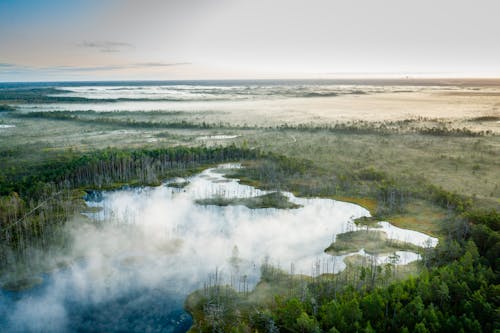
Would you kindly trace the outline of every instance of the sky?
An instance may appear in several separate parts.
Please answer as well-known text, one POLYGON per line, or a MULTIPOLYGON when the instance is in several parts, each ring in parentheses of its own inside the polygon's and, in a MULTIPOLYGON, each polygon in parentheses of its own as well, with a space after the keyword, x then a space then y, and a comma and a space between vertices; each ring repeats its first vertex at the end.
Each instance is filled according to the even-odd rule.
POLYGON ((389 77, 500 77, 500 0, 422 0, 418 1, 392 0, 102 0, 0 0, 0 81, 145 80, 284 78, 389 77))

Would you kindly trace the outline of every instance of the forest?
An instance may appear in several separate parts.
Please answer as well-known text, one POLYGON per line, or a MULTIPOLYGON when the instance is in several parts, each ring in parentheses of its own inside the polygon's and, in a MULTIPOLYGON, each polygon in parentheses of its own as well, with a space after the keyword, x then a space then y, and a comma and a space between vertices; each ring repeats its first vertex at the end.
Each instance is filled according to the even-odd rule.
POLYGON ((67 220, 84 207, 82 191, 119 188, 126 185, 131 186, 159 185, 162 180, 169 177, 190 175, 215 163, 256 158, 259 153, 254 150, 242 149, 235 146, 209 148, 204 147, 194 148, 176 147, 151 150, 129 150, 107 149, 84 154, 68 152, 59 155, 49 162, 30 166, 22 165, 3 170, 0 180, 0 219, 1 241, 0 271, 5 271, 20 263, 32 259, 32 250, 46 249, 54 243, 64 247, 63 233, 58 232, 67 220))
MULTIPOLYGON (((212 277, 204 290, 193 293, 186 302, 186 306, 194 315, 196 324, 190 331, 259 332, 495 332, 499 327, 499 289, 500 213, 495 210, 476 210, 471 200, 432 186, 425 189, 428 200, 447 209, 449 213, 444 228, 445 235, 435 249, 426 249, 419 265, 419 275, 405 274, 404 270, 390 263, 383 266, 374 265, 374 261, 362 264, 350 263, 344 272, 334 275, 322 272, 321 262, 317 264, 317 277, 296 276, 291 272, 264 264, 261 268, 262 279, 254 290, 250 292, 236 292, 234 287, 219 283, 212 277), (265 296, 267 290, 274 290, 273 297, 265 296)), ((285 185, 285 178, 307 170, 300 162, 274 156, 271 163, 275 166, 264 168, 273 170, 272 176, 261 167, 247 173, 268 184, 280 178, 285 185)), ((386 186, 382 186, 376 195, 377 202, 389 204, 379 215, 393 213, 394 209, 401 209, 401 205, 391 206, 386 186)), ((374 175, 369 177, 381 182, 383 177, 374 175)), ((393 191, 397 190, 397 184, 392 184, 393 191)), ((407 201, 412 194, 406 193, 407 201)))
MULTIPOLYGON (((500 217, 499 212, 474 210, 471 203, 457 195, 432 187, 429 197, 434 202, 454 211, 447 221, 447 235, 435 250, 429 249, 422 262, 419 274, 402 279, 395 274, 396 266, 351 266, 344 272, 335 276, 321 275, 314 278, 298 277, 270 266, 263 265, 261 281, 254 291, 227 291, 229 286, 211 285, 189 297, 186 306, 195 317, 196 323, 192 330, 212 331, 307 332, 492 332, 498 328, 498 265, 500 245, 499 227, 500 217), (277 294, 263 301, 255 301, 252 297, 263 288, 273 288, 277 294)), ((256 165, 243 172, 249 180, 253 179, 273 187, 287 188, 287 178, 307 174, 314 167, 306 161, 232 146, 210 148, 169 148, 149 150, 128 150, 108 149, 87 153, 66 152, 50 163, 4 170, 1 177, 2 266, 4 270, 22 262, 31 256, 30 248, 63 243, 57 230, 83 204, 77 193, 92 189, 116 188, 125 185, 155 185, 167 177, 190 174, 202 167, 226 161, 247 161, 256 165)), ((392 191, 381 185, 377 198, 379 203, 386 202, 391 212, 404 195, 397 194, 398 200, 390 201, 392 191)), ((381 183, 385 176, 372 171, 362 173, 360 177, 381 183)))
POLYGON ((500 0, 460 1, 287 0, 133 1, 0 0, 0 333, 134 332, 164 333, 500 333, 500 0))

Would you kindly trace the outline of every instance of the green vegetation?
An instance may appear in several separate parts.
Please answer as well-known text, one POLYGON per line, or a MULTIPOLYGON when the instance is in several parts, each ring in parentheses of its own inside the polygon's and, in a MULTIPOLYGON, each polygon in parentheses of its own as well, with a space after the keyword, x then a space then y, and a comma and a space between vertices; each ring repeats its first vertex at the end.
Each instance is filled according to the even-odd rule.
MULTIPOLYGON (((118 119, 114 117, 103 117, 101 116, 92 118, 86 117, 80 117, 74 114, 70 111, 53 111, 49 112, 32 112, 21 114, 18 117, 32 118, 42 118, 63 121, 68 121, 98 125, 110 125, 120 127, 143 128, 171 128, 194 129, 226 128, 232 128, 232 126, 221 123, 213 124, 204 122, 200 123, 196 123, 183 120, 176 122, 146 121, 139 121, 132 119, 118 119)), ((91 111, 95 114, 100 114, 95 112, 91 111)))
POLYGON ((331 197, 332 199, 345 202, 353 203, 361 206, 367 209, 371 214, 375 214, 377 210, 377 204, 375 200, 370 198, 349 197, 345 196, 336 195, 331 197))
MULTIPOLYGON (((477 130, 478 123, 498 121, 498 115, 480 116, 467 120, 470 128, 440 120, 419 118, 400 121, 287 124, 248 125, 241 123, 227 123, 224 112, 122 112, 68 111, 23 113, 20 109, 1 114, 2 120, 17 127, 0 132, 0 273, 22 270, 23 265, 31 275, 37 272, 31 265, 45 253, 34 249, 64 248, 70 240, 60 230, 74 213, 81 211, 84 190, 117 188, 124 185, 155 185, 170 177, 184 177, 220 162, 241 160, 246 167, 233 172, 232 176, 248 184, 275 192, 250 202, 232 202, 218 198, 209 204, 242 204, 255 207, 285 207, 291 204, 279 195, 279 191, 290 191, 299 196, 332 198, 362 205, 377 219, 387 220, 397 226, 427 233, 440 238, 437 249, 422 250, 422 262, 405 266, 387 265, 377 266, 365 258, 349 257, 347 269, 339 274, 324 273, 309 277, 288 273, 263 264, 261 281, 253 291, 214 284, 190 295, 185 305, 196 319, 193 331, 279 332, 493 332, 499 330, 500 190, 498 169, 500 146, 500 136, 488 130, 477 130), (224 147, 202 146, 195 138, 228 131, 239 136, 224 147)), ((11 111, 20 103, 96 102, 83 98, 46 96, 62 91, 48 88, 4 89, 0 91, 0 110, 11 111)), ((342 253, 352 248, 365 248, 372 253, 390 253, 407 245, 389 243, 377 232, 358 232, 340 235, 330 249, 342 253)), ((25 276, 2 287, 13 290, 28 288, 38 281, 25 276)), ((181 187, 184 183, 170 185, 181 187)))
POLYGON ((36 197, 43 191, 40 187, 49 182, 57 184, 65 183, 72 188, 86 186, 98 188, 104 187, 108 188, 118 183, 159 184, 159 180, 167 176, 173 177, 171 170, 182 170, 209 164, 216 162, 232 161, 244 158, 255 158, 260 153, 234 146, 209 148, 205 147, 190 148, 178 147, 153 149, 129 150, 107 149, 84 154, 68 151, 57 155, 49 162, 38 165, 20 165, 19 168, 3 170, 0 182, 3 195, 16 192, 24 196, 36 197))
MULTIPOLYGON (((491 332, 499 328, 498 315, 499 300, 494 296, 498 285, 499 229, 498 203, 488 191, 488 181, 479 182, 473 186, 483 195, 471 195, 469 181, 474 177, 470 171, 462 173, 464 166, 440 165, 440 156, 431 156, 445 144, 449 155, 460 153, 481 156, 483 171, 494 178, 497 155, 493 147, 496 140, 471 142, 462 138, 433 140, 406 134, 379 138, 369 135, 371 141, 356 134, 348 136, 353 142, 321 135, 301 136, 292 144, 271 144, 279 135, 268 133, 273 139, 263 140, 269 149, 286 155, 267 154, 266 158, 248 162, 245 169, 238 170, 234 176, 241 177, 243 182, 268 189, 279 188, 305 196, 343 197, 364 205, 378 218, 383 218, 403 227, 414 229, 441 237, 437 249, 428 249, 422 252, 423 262, 410 268, 387 265, 383 267, 364 262, 361 258, 349 258, 350 266, 341 274, 323 274, 314 279, 291 276, 282 272, 270 276, 263 273, 261 281, 252 293, 217 292, 218 288, 192 295, 185 304, 196 320, 192 331, 211 331, 216 330, 242 332, 252 331, 311 332, 401 331, 422 332, 482 331, 491 332), (373 146, 383 147, 377 159, 369 157, 373 146), (440 186, 440 176, 448 182, 442 184, 448 188, 459 188, 460 192, 452 192, 440 186), (359 151, 368 153, 361 168, 356 156, 362 156, 359 151), (420 142, 418 150, 409 150, 404 144, 420 142), (430 176, 418 173, 427 166, 433 172, 430 176), (492 150, 486 153, 487 141, 492 150), (464 146, 454 148, 459 141, 464 146), (397 140, 405 142, 393 145, 397 140), (473 146, 480 150, 473 152, 473 146), (410 164, 413 159, 419 163, 410 164)), ((382 250, 380 239, 367 240, 371 234, 348 234, 340 235, 336 250, 349 249, 353 240, 360 247, 369 247, 373 254, 382 250)), ((385 253, 404 248, 403 244, 386 244, 385 253)))
POLYGON ((419 247, 411 244, 393 240, 389 240, 384 232, 380 231, 366 230, 358 230, 344 233, 337 235, 335 242, 325 249, 325 252, 334 255, 340 255, 355 252, 363 248, 367 254, 377 254, 392 253, 401 250, 406 250, 415 252, 419 252, 419 247))
MULTIPOLYGON (((350 266, 340 274, 326 274, 311 278, 289 274, 266 265, 262 266, 262 280, 252 292, 236 292, 227 286, 210 286, 189 296, 185 306, 194 316, 195 324, 190 331, 278 332, 482 332, 492 332, 499 329, 498 310, 498 271, 491 259, 498 261, 498 257, 488 259, 484 256, 489 254, 476 245, 477 240, 472 240, 470 235, 440 243, 437 249, 429 251, 424 257, 425 266, 421 268, 418 276, 408 276, 404 269, 389 263, 384 266, 366 265, 350 266)), ((498 221, 500 216, 492 214, 476 216, 476 220, 498 221)), ((496 237, 498 255, 498 231, 489 230, 481 236, 496 237)))
POLYGON ((12 103, 16 104, 21 103, 45 103, 43 102, 58 101, 46 95, 52 94, 56 94, 61 92, 60 90, 53 88, 14 88, 10 89, 2 89, 0 92, 0 103, 6 103, 4 104, 12 103))
POLYGON ((169 187, 176 188, 183 188, 187 186, 191 182, 187 181, 181 181, 179 182, 170 182, 166 185, 169 187))
POLYGON ((13 107, 7 104, 0 104, 0 112, 9 111, 14 111, 17 110, 13 107))
POLYGON ((447 209, 434 205, 430 205, 424 200, 413 200, 405 206, 404 213, 400 214, 395 214, 390 217, 391 224, 401 228, 414 230, 437 237, 441 234, 443 227, 443 221, 445 221, 448 213, 447 209))
POLYGON ((0 103, 13 103, 17 104, 26 103, 38 103, 42 104, 55 103, 108 103, 128 101, 161 101, 166 99, 156 99, 146 98, 140 99, 136 98, 100 99, 87 98, 81 97, 67 96, 64 94, 66 91, 52 87, 19 87, 15 88, 0 89, 0 103))
POLYGON ((301 207, 300 205, 290 202, 288 197, 279 192, 274 192, 266 194, 260 196, 245 198, 231 198, 217 197, 197 200, 196 203, 202 205, 214 205, 219 206, 238 205, 242 205, 248 208, 253 209, 269 208, 286 209, 293 209, 301 207))
POLYGON ((31 258, 32 252, 41 249, 46 249, 53 244, 64 246, 66 240, 60 232, 66 221, 83 207, 81 189, 113 189, 127 184, 148 185, 158 185, 162 179, 189 175, 198 172, 204 167, 221 162, 255 158, 259 153, 253 150, 243 149, 233 146, 208 148, 204 147, 193 148, 177 147, 147 150, 127 150, 107 149, 83 154, 69 151, 59 155, 51 161, 36 165, 21 165, 16 168, 1 169, 0 178, 0 272, 31 258))
POLYGON ((480 116, 482 117, 477 117, 470 119, 470 121, 475 122, 492 121, 500 121, 500 117, 498 116, 480 116))
POLYGON ((407 119, 409 120, 397 121, 373 122, 361 121, 357 121, 342 123, 337 123, 333 125, 299 124, 298 125, 284 124, 277 127, 278 129, 285 130, 312 132, 324 131, 337 133, 360 134, 368 134, 387 135, 397 133, 415 133, 424 135, 441 136, 446 136, 471 137, 482 136, 492 134, 492 131, 474 131, 466 127, 460 128, 450 128, 438 120, 433 120, 425 119, 426 122, 431 122, 430 127, 418 124, 424 119, 419 120, 407 119))
POLYGON ((490 130, 474 131, 465 127, 460 128, 450 127, 438 120, 425 120, 430 124, 425 126, 420 125, 416 120, 409 120, 393 122, 373 122, 357 121, 344 123, 326 124, 283 124, 275 126, 252 126, 237 124, 231 124, 227 122, 188 121, 184 119, 164 122, 158 118, 170 118, 178 116, 189 116, 188 112, 174 111, 151 111, 142 113, 132 112, 97 112, 89 109, 88 111, 52 111, 20 113, 17 117, 28 118, 42 118, 55 120, 118 126, 125 127, 148 128, 178 128, 201 129, 236 129, 245 130, 252 129, 306 132, 310 133, 325 132, 341 134, 376 135, 388 135, 398 133, 415 133, 423 135, 461 137, 480 137, 494 134, 490 130), (148 120, 139 120, 131 118, 130 115, 141 119, 148 118, 148 120))

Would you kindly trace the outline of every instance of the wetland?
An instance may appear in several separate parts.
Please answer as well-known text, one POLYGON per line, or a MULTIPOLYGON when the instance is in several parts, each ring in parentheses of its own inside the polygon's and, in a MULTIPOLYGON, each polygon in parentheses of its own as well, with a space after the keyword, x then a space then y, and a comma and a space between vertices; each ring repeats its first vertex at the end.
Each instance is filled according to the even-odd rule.
MULTIPOLYGON (((496 269, 499 201, 499 85, 477 81, 394 81, 389 82, 253 81, 148 82, 27 84, 0 85, 0 203, 1 257, 0 328, 9 331, 167 331, 251 329, 263 331, 275 324, 285 331, 304 330, 306 324, 326 331, 330 324, 322 312, 336 298, 341 310, 352 297, 364 312, 365 298, 393 285, 405 286, 414 297, 417 293, 427 307, 441 302, 443 315, 470 313, 447 305, 457 294, 422 294, 406 282, 439 276, 436 285, 455 290, 449 272, 465 266, 470 255, 477 278, 490 286, 496 269), (287 313, 297 313, 289 323, 287 313), (296 299, 302 304, 291 309, 296 299)), ((494 327, 494 321, 474 317, 487 332, 494 327)), ((367 313, 355 320, 365 327, 371 315, 367 313)), ((477 289, 477 293, 488 295, 488 289, 477 289)), ((388 325, 371 318, 370 324, 388 325)), ((392 288, 383 297, 393 299, 392 288)))

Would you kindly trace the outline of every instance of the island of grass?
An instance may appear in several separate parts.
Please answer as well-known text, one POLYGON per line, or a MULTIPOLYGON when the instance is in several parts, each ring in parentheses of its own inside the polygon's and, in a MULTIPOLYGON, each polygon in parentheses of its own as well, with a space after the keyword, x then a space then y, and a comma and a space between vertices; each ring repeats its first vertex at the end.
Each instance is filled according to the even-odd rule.
POLYGON ((175 188, 179 188, 180 189, 186 187, 190 182, 185 180, 181 180, 179 181, 171 182, 166 184, 167 187, 175 188))
POLYGON ((354 223, 358 226, 363 226, 375 228, 380 227, 378 224, 379 220, 378 218, 371 216, 362 216, 362 217, 355 219, 354 218, 354 223))
POLYGON ((419 247, 413 244, 391 239, 388 239, 386 233, 382 231, 372 230, 360 230, 343 233, 336 236, 336 240, 329 247, 325 249, 326 253, 334 255, 341 255, 355 252, 363 248, 367 254, 375 254, 392 253, 396 251, 405 250, 415 252, 419 252, 419 247))
POLYGON ((245 206, 251 209, 271 208, 282 209, 294 209, 299 208, 302 206, 291 202, 290 202, 288 197, 284 195, 280 192, 274 192, 266 194, 260 196, 245 198, 229 198, 217 197, 205 199, 196 200, 196 203, 202 205, 214 205, 218 206, 241 205, 245 206))

